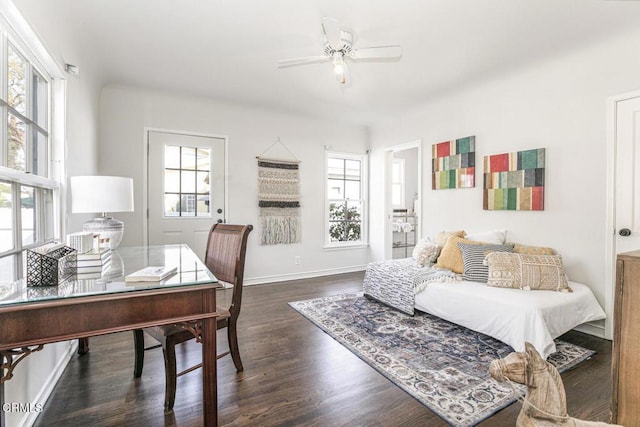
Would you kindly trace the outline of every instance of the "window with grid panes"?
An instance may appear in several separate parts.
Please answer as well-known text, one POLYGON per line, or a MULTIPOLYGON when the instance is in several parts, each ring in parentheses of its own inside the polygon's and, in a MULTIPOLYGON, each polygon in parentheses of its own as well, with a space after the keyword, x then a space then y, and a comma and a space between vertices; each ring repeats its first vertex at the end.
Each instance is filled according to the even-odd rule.
POLYGON ((174 146, 166 145, 164 151, 164 217, 211 217, 210 204, 210 187, 209 183, 211 168, 211 149, 182 146, 174 146))
POLYGON ((366 208, 365 204, 366 186, 366 156, 333 152, 329 152, 327 156, 326 169, 327 193, 326 208, 326 240, 327 246, 346 246, 366 243, 366 208))
POLYGON ((56 238, 54 199, 58 183, 49 177, 50 129, 51 78, 38 63, 38 59, 20 42, 18 37, 8 29, 6 22, 0 18, 0 118, 0 284, 14 281, 24 275, 23 251, 56 238))

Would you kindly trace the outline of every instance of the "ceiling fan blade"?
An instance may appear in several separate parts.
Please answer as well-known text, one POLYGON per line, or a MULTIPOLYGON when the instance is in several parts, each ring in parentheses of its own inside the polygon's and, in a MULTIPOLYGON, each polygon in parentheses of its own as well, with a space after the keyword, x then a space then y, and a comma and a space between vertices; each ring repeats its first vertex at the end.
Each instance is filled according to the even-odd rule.
POLYGON ((282 60, 278 60, 278 67, 282 68, 294 66, 310 64, 314 63, 325 62, 332 58, 329 56, 323 55, 321 56, 311 56, 294 58, 282 60))
POLYGON ((336 50, 340 49, 342 45, 341 40, 341 30, 339 21, 337 19, 328 17, 324 17, 322 20, 322 27, 323 33, 331 47, 336 50))
POLYGON ((356 49, 352 50, 349 54, 351 58, 356 59, 387 59, 400 58, 402 55, 402 50, 401 46, 397 45, 391 45, 387 46, 382 46, 368 47, 356 49))

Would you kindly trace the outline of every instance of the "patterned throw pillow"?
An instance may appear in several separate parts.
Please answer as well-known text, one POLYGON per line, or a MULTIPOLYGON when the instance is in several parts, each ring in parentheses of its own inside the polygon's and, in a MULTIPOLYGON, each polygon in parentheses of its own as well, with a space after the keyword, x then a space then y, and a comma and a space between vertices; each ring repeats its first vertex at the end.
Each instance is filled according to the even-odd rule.
POLYGON ((462 258, 462 254, 458 245, 458 243, 481 245, 485 243, 465 239, 454 235, 453 235, 448 238, 446 243, 442 249, 435 265, 436 267, 449 269, 455 273, 460 274, 464 272, 464 263, 462 258))
POLYGON ((515 253, 497 252, 492 252, 485 257, 488 268, 488 279, 487 284, 490 286, 511 288, 527 290, 551 290, 565 292, 572 292, 562 263, 561 255, 531 255, 515 253))
POLYGON ((457 243, 462 255, 463 263, 464 264, 462 278, 464 280, 487 283, 488 277, 488 266, 484 265, 483 261, 488 254, 495 251, 502 252, 513 252, 513 245, 509 244, 503 245, 491 244, 493 245, 479 245, 473 244, 457 243))
POLYGON ((515 242, 514 247, 514 252, 522 254, 533 255, 556 255, 556 251, 554 249, 546 247, 542 247, 522 245, 515 242))
POLYGON ((437 234, 435 239, 435 243, 440 247, 446 246, 445 245, 449 237, 454 236, 461 237, 461 238, 465 237, 466 233, 463 229, 458 231, 442 231, 437 234))
POLYGON ((440 253, 441 248, 438 246, 428 238, 422 238, 416 245, 413 250, 412 255, 416 262, 419 266, 423 267, 428 264, 435 263, 440 253))

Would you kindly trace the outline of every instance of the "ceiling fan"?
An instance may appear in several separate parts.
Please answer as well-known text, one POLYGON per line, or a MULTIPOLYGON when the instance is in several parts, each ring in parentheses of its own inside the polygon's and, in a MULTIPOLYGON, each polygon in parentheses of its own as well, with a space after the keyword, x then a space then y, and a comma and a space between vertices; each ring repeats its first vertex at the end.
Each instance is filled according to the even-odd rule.
POLYGON ((323 35, 324 51, 323 55, 310 56, 279 60, 278 67, 282 68, 321 62, 331 62, 337 79, 340 84, 345 85, 349 83, 349 72, 346 60, 367 60, 396 59, 401 57, 402 53, 402 48, 398 45, 393 45, 364 47, 356 49, 352 47, 353 41, 353 33, 341 27, 338 20, 334 18, 324 17, 321 26, 323 35))

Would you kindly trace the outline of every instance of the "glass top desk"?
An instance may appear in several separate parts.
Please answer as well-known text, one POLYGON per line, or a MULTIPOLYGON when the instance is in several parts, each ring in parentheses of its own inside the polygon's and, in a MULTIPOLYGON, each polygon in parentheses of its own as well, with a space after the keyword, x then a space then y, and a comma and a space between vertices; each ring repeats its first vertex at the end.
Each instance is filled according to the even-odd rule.
MULTIPOLYGON (((43 344, 164 324, 198 321, 202 343, 203 361, 203 410, 205 426, 217 426, 216 349, 216 289, 220 287, 215 277, 186 244, 160 246, 119 248, 112 253, 111 265, 99 278, 76 280, 72 278, 55 287, 27 287, 24 279, 8 285, 0 285, 0 353, 2 364, 0 383, 10 379, 14 367, 23 357, 42 348, 43 344), (177 273, 159 282, 124 282, 124 276, 145 267, 162 265, 177 267, 177 273)), ((4 387, 0 386, 0 400, 4 401, 4 387)), ((4 425, 4 411, 0 411, 2 419, 0 424, 4 425)))

